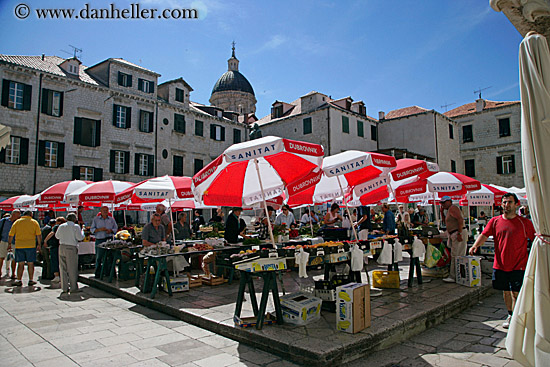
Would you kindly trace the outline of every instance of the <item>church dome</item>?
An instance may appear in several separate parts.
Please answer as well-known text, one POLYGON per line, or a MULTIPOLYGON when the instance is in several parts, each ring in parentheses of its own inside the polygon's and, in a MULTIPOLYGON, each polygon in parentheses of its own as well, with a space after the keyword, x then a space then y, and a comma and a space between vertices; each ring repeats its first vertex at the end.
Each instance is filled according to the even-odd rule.
POLYGON ((217 92, 228 91, 238 91, 248 93, 254 95, 254 91, 250 83, 246 78, 246 77, 236 70, 228 70, 219 78, 214 87, 212 91, 212 95, 217 92))

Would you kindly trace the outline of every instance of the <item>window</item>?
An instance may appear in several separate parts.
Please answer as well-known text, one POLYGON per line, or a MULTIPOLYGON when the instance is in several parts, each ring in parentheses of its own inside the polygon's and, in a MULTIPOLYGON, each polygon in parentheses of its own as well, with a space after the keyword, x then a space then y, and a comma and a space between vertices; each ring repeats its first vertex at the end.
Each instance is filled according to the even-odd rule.
POLYGON ((463 135, 463 143, 472 142, 473 142, 473 134, 472 125, 466 125, 462 127, 463 135))
POLYGON ((349 135, 349 118, 346 116, 342 116, 342 132, 344 133, 348 133, 349 135))
POLYGON ((303 119, 303 133, 304 135, 313 133, 312 132, 312 118, 310 117, 303 119))
POLYGON ((135 156, 135 174, 141 176, 152 176, 154 172, 154 156, 152 155, 136 153, 135 156))
POLYGON ((48 115, 58 117, 62 116, 63 102, 63 92, 55 91, 43 88, 42 91, 42 105, 41 112, 48 115))
POLYGON ((371 125, 371 140, 373 141, 377 141, 377 126, 375 125, 371 125))
POLYGON ((119 71, 118 74, 118 85, 125 87, 132 87, 132 75, 127 74, 119 71))
POLYGON ((195 120, 195 135, 198 136, 203 136, 203 128, 204 126, 203 122, 199 120, 195 120))
POLYGON ((148 111, 140 110, 140 114, 139 131, 149 133, 153 132, 153 113, 148 111))
POLYGON ((453 160, 451 160, 451 172, 456 172, 456 162, 453 160))
POLYGON ((453 125, 451 124, 449 124, 449 137, 450 139, 454 139, 454 132, 453 125))
POLYGON ((357 132, 359 137, 364 137, 364 125, 363 121, 357 120, 357 132))
POLYGON ((129 168, 130 154, 128 151, 112 150, 110 152, 110 172, 120 174, 125 174, 129 173, 129 168))
POLYGON ((366 108, 365 106, 361 105, 359 105, 358 108, 358 113, 361 115, 366 116, 367 113, 366 108))
POLYGON ((217 141, 225 141, 225 127, 219 125, 211 124, 210 127, 210 138, 217 141))
POLYGON ((511 174, 515 173, 515 155, 502 155, 504 156, 497 157, 497 174, 511 174))
POLYGON ((283 105, 279 105, 272 107, 272 109, 271 114, 273 119, 278 118, 283 116, 283 105))
POLYGON ((5 149, 0 149, 0 163, 19 165, 28 164, 28 153, 29 139, 15 136, 12 135, 10 138, 10 144, 5 147, 5 149))
POLYGON ((511 135, 510 126, 510 119, 508 118, 498 119, 499 125, 499 136, 502 137, 510 136, 511 135))
POLYGON ((177 132, 185 134, 186 130, 185 127, 185 116, 180 114, 174 114, 174 130, 177 132))
POLYGON ((50 141, 46 141, 40 140, 39 143, 38 161, 38 165, 41 166, 55 168, 60 168, 64 166, 64 143, 50 141))
POLYGON ((203 167, 203 160, 199 159, 194 159, 194 174, 198 173, 203 167))
POLYGON ((464 161, 465 167, 465 175, 469 177, 475 177, 475 160, 473 159, 469 159, 464 161))
POLYGON ((173 158, 173 175, 176 176, 183 176, 183 165, 184 167, 183 157, 181 156, 174 155, 173 158))
POLYGON ((233 129, 233 143, 236 144, 241 142, 241 130, 239 129, 233 129))
POLYGON ((178 102, 184 102, 184 90, 177 88, 176 87, 175 100, 178 102))
POLYGON ((115 104, 113 108, 113 125, 118 128, 126 128, 126 129, 131 127, 131 108, 129 107, 118 105, 115 104))
POLYGON ((9 80, 4 79, 2 85, 2 90, 1 105, 12 109, 21 110, 30 110, 31 102, 32 86, 25 84, 9 80))
POLYGON ((83 180, 92 181, 98 182, 103 180, 103 170, 100 168, 91 167, 83 166, 73 166, 73 179, 79 180, 83 180))
POLYGON ((75 117, 74 131, 74 135, 73 142, 75 144, 92 147, 100 146, 101 122, 100 120, 91 120, 91 119, 75 117))
POLYGON ((143 92, 148 93, 154 93, 154 83, 151 81, 146 80, 144 79, 138 78, 138 89, 143 92))

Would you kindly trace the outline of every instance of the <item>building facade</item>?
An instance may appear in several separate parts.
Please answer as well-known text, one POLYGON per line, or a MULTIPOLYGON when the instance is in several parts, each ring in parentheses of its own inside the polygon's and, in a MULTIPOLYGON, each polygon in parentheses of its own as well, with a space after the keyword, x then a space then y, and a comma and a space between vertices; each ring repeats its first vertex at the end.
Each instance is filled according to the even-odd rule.
POLYGON ((190 101, 191 87, 181 78, 158 84, 160 74, 122 59, 110 58, 90 67, 83 66, 77 58, 65 59, 54 56, 18 56, 0 55, 0 77, 2 84, 0 114, 0 121, 11 129, 10 145, 0 151, 0 196, 37 193, 57 182, 74 179, 83 179, 95 181, 110 179, 135 182, 154 176, 169 175, 191 176, 220 154, 229 146, 244 139, 246 131, 243 123, 238 122, 237 115, 215 107, 201 105, 190 101))
POLYGON ((257 121, 263 136, 272 135, 281 136, 287 138, 315 143, 323 145, 326 155, 333 155, 348 150, 375 151, 377 147, 378 135, 376 120, 366 115, 366 109, 363 101, 353 102, 351 97, 335 100, 324 94, 313 91, 290 103, 275 101, 272 105, 271 114, 264 117, 257 121))
POLYGON ((465 174, 482 182, 495 184, 506 187, 516 186, 517 187, 525 187, 521 155, 521 105, 520 101, 501 102, 491 101, 480 98, 475 102, 466 104, 449 111, 444 114, 459 123, 460 155, 465 174))

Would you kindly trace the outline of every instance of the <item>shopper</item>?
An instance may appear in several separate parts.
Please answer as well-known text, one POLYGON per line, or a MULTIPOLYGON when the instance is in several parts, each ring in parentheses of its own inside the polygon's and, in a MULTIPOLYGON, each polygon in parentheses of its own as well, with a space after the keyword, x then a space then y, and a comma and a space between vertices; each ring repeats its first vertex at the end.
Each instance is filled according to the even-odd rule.
POLYGON ((482 232, 485 227, 485 226, 487 223, 487 217, 484 211, 481 211, 480 214, 477 219, 477 223, 479 227, 480 232, 482 232))
POLYGON ((361 206, 357 208, 358 217, 355 225, 359 232, 358 233, 359 240, 368 240, 368 234, 372 227, 370 213, 370 209, 366 206, 361 206))
POLYGON ((342 222, 343 220, 342 216, 338 213, 340 208, 338 204, 334 203, 333 202, 330 209, 326 214, 324 218, 324 225, 328 227, 335 227, 337 222, 342 222))
MULTIPOLYGON (((100 213, 93 219, 91 227, 91 232, 95 237, 95 253, 96 257, 95 272, 95 277, 100 279, 100 267, 101 261, 104 255, 105 251, 100 245, 103 243, 113 239, 113 235, 118 231, 118 225, 110 213, 107 206, 102 206, 100 209, 100 213)), ((110 268, 110 264, 106 264, 106 268, 110 268)))
POLYGON ((32 218, 32 211, 25 211, 22 217, 13 223, 9 233, 9 238, 8 242, 11 244, 15 236, 15 260, 17 263, 17 281, 13 284, 16 286, 21 286, 25 262, 27 263, 27 268, 29 279, 28 286, 32 286, 37 283, 33 280, 34 274, 34 263, 36 260, 37 243, 39 248, 40 248, 42 240, 40 228, 38 222, 32 218))
POLYGON ((194 214, 194 218, 192 228, 193 226, 193 231, 195 234, 196 236, 200 231, 200 226, 205 225, 205 221, 204 218, 199 210, 195 210, 194 214))
POLYGON ((510 323, 517 297, 522 285, 523 280, 528 258, 528 240, 534 240, 535 234, 534 226, 530 220, 515 214, 520 201, 515 194, 507 193, 502 196, 502 204, 504 208, 504 214, 500 216, 494 217, 489 221, 483 232, 478 238, 470 250, 470 254, 474 255, 479 247, 483 245, 488 237, 492 236, 494 240, 495 251, 492 282, 494 289, 503 291, 504 301, 509 315, 503 324, 503 328, 508 328, 510 323))
POLYGON ((458 207, 452 204, 452 200, 450 196, 443 196, 440 201, 441 209, 441 216, 442 220, 445 225, 448 239, 448 246, 451 250, 451 260, 449 276, 442 281, 452 283, 456 281, 456 259, 457 257, 466 255, 467 246, 466 242, 468 237, 468 233, 464 226, 464 221, 462 213, 458 207))
POLYGON ((187 223, 187 215, 185 212, 181 212, 178 216, 178 220, 176 223, 174 227, 176 238, 176 240, 182 240, 191 238, 191 229, 189 223, 187 223))
POLYGON ((396 225, 395 221, 395 217, 391 210, 390 209, 388 204, 383 204, 382 209, 384 216, 382 224, 382 228, 383 232, 389 235, 394 235, 395 233, 396 225))
POLYGON ((317 221, 313 215, 311 215, 311 211, 308 209, 306 209, 300 220, 301 225, 309 225, 311 220, 312 225, 317 223, 317 221))
POLYGON ((158 213, 154 213, 151 218, 151 222, 144 226, 142 233, 142 242, 143 246, 150 246, 157 245, 158 243, 166 240, 166 235, 165 228, 161 222, 161 215, 158 213))
MULTIPOLYGON (((6 259, 9 251, 12 251, 13 242, 11 242, 9 237, 9 233, 14 222, 19 219, 21 215, 19 210, 15 209, 10 214, 6 214, 0 221, 0 279, 2 276, 2 272, 4 260, 6 259)), ((12 271, 11 279, 14 280, 16 279, 15 273, 16 269, 16 263, 14 258, 11 263, 11 273, 12 271)), ((10 274, 6 274, 7 277, 10 274)))
POLYGON ((278 214, 275 220, 275 225, 285 225, 287 229, 289 229, 291 224, 295 222, 295 218, 289 206, 285 204, 285 205, 282 206, 282 213, 278 214))
POLYGON ((410 229, 411 223, 411 218, 409 212, 405 210, 403 205, 401 203, 398 207, 398 211, 396 214, 396 220, 397 224, 403 226, 408 229, 410 229))
POLYGON ((55 235, 58 229, 61 224, 66 223, 66 219, 63 217, 57 217, 55 221, 55 225, 53 226, 52 231, 44 240, 44 246, 48 247, 50 250, 51 267, 54 277, 52 280, 53 283, 57 283, 60 282, 59 263, 59 241, 55 235))
POLYGON ((166 213, 166 207, 162 204, 158 204, 156 207, 156 213, 158 213, 161 217, 161 223, 164 227, 166 235, 171 238, 172 230, 172 224, 170 216, 166 213))
POLYGON ((240 227, 241 227, 239 217, 243 209, 240 207, 234 207, 227 217, 225 225, 224 239, 233 244, 239 242, 239 235, 242 231, 240 227))
POLYGON ((42 227, 41 231, 41 235, 43 239, 43 245, 40 249, 40 253, 42 257, 42 274, 41 279, 50 280, 53 278, 53 274, 51 266, 50 251, 49 247, 46 244, 46 238, 52 233, 52 229, 56 222, 56 221, 53 217, 46 225, 42 227))
POLYGON ((76 213, 69 213, 67 216, 67 222, 59 226, 55 235, 59 242, 59 261, 62 295, 68 294, 69 290, 71 294, 80 292, 78 285, 78 243, 84 239, 84 233, 80 226, 77 224, 78 218, 76 213))
MULTIPOLYGON (((271 206, 267 206, 268 213, 268 217, 264 217, 260 220, 259 224, 258 233, 259 239, 264 240, 270 238, 268 224, 269 226, 268 221, 270 221, 274 211, 274 208, 271 206)), ((265 211, 262 212, 265 213, 265 211)))

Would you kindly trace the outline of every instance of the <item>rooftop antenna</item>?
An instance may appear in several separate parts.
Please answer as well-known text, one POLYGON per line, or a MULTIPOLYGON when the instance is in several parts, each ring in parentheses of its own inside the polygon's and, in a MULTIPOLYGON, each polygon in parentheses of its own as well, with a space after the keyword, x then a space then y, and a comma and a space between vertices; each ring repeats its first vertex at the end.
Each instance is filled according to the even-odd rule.
POLYGON ((440 106, 440 108, 444 108, 446 113, 448 111, 448 107, 453 105, 457 103, 451 103, 449 104, 445 104, 440 106))
POLYGON ((480 93, 484 90, 486 90, 492 87, 493 86, 488 86, 490 87, 480 88, 478 90, 474 90, 474 94, 479 94, 479 98, 481 99, 482 97, 482 93, 480 93))
POLYGON ((83 50, 74 46, 70 45, 69 45, 73 50, 73 52, 69 52, 64 50, 60 50, 63 52, 70 55, 73 55, 74 58, 80 58, 81 54, 83 50), (79 57, 77 57, 77 53, 78 54, 80 53, 79 57))

